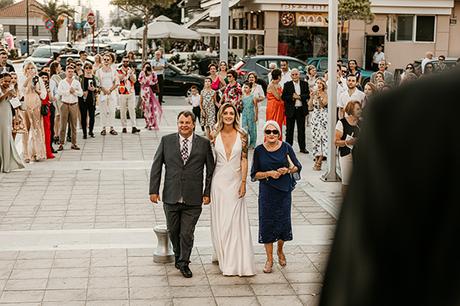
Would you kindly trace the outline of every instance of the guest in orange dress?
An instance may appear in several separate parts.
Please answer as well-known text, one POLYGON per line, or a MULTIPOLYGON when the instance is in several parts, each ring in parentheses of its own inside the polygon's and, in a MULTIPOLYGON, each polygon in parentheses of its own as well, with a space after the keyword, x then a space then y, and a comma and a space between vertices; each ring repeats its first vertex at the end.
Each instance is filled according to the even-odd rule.
MULTIPOLYGON (((267 101, 266 116, 266 120, 272 120, 276 121, 279 125, 281 129, 285 121, 285 110, 284 103, 281 98, 282 94, 282 88, 279 83, 280 83, 282 72, 278 69, 274 69, 271 74, 272 76, 272 80, 269 85, 267 89, 267 101)), ((282 130, 280 136, 280 140, 282 140, 282 130)))

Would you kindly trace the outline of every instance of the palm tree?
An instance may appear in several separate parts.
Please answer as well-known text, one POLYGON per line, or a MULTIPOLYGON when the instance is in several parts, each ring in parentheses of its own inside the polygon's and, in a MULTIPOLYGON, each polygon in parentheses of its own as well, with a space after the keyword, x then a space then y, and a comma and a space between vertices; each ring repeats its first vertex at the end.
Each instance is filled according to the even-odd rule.
POLYGON ((58 41, 58 36, 59 30, 62 26, 64 21, 64 17, 71 17, 76 11, 66 4, 58 4, 56 0, 50 0, 42 4, 34 1, 31 5, 32 9, 36 9, 36 12, 43 14, 43 20, 49 19, 54 22, 54 27, 50 30, 51 34, 51 41, 58 41))

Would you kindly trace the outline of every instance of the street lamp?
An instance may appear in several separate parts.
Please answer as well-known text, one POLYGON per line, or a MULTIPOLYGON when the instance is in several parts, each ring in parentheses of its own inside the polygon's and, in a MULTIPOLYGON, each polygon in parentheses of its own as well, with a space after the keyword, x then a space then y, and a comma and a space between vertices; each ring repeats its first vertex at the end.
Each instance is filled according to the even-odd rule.
POLYGON ((334 0, 329 0, 328 7, 328 23, 329 21, 328 30, 328 77, 329 81, 328 92, 329 101, 328 110, 328 121, 329 125, 328 134, 328 152, 327 159, 328 171, 322 176, 322 180, 330 182, 339 181, 336 172, 336 158, 335 135, 335 128, 337 117, 337 71, 338 48, 337 47, 338 25, 338 1, 334 0))
POLYGON ((29 52, 29 0, 26 0, 26 40, 27 38, 26 45, 26 49, 28 57, 30 55, 29 52))
POLYGON ((220 29, 220 61, 228 62, 228 51, 229 29, 229 0, 221 0, 221 6, 220 29))

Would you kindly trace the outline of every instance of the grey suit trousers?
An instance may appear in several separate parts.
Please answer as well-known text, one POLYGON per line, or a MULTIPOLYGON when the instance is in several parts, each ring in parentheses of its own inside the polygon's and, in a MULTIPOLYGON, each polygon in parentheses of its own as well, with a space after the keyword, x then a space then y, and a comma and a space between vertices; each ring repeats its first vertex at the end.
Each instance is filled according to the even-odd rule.
POLYGON ((193 246, 194 238, 194 230, 202 211, 202 205, 186 205, 182 203, 170 204, 164 203, 163 206, 167 222, 167 226, 170 238, 172 243, 175 256, 175 261, 181 265, 188 265, 190 262, 190 257, 193 246))

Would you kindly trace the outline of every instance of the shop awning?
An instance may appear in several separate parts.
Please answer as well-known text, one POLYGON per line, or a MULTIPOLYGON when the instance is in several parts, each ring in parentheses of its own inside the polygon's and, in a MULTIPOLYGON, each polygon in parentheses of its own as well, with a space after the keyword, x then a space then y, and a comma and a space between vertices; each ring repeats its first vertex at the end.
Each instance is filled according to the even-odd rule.
MULTIPOLYGON (((221 11, 221 5, 219 0, 219 3, 213 5, 201 13, 200 13, 195 16, 188 22, 183 25, 187 28, 188 28, 208 17, 214 17, 212 18, 220 17, 221 11)), ((238 4, 240 0, 230 0, 229 3, 229 7, 231 8, 237 4, 238 4)))
MULTIPOLYGON (((265 35, 265 31, 263 30, 229 30, 229 35, 265 35)), ((197 29, 195 30, 203 36, 216 36, 216 37, 220 36, 220 29, 200 28, 202 29, 197 29)))

